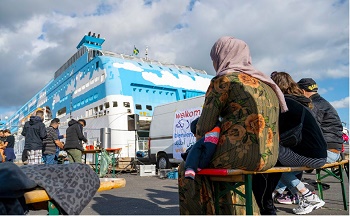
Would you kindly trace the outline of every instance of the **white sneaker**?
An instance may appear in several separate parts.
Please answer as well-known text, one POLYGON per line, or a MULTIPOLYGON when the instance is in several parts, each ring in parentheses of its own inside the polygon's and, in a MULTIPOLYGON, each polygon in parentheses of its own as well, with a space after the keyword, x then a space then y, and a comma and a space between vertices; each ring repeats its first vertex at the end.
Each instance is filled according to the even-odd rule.
POLYGON ((303 197, 300 199, 298 207, 293 209, 293 211, 294 213, 299 215, 302 214, 307 214, 313 211, 314 210, 319 208, 325 205, 325 202, 319 198, 316 194, 312 194, 311 196, 307 198, 303 197))

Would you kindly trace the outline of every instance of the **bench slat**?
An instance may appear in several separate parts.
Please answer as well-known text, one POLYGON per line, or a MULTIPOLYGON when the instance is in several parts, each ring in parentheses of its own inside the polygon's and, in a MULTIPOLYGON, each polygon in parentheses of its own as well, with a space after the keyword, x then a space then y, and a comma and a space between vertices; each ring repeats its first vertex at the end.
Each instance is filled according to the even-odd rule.
MULTIPOLYGON (((204 169, 200 170, 197 174, 201 175, 218 176, 222 176, 239 175, 244 174, 242 175, 249 174, 254 174, 269 173, 284 172, 303 171, 307 170, 311 170, 314 168, 302 167, 274 167, 262 172, 254 171, 249 171, 238 169, 219 169, 221 168, 215 169, 204 169)), ((337 166, 349 163, 349 160, 341 160, 343 161, 326 164, 320 168, 328 168, 337 166)))
POLYGON ((99 187, 98 192, 103 191, 114 189, 118 188, 125 187, 126 183, 126 180, 123 178, 113 178, 113 180, 108 180, 107 178, 107 181, 103 179, 99 180, 101 181, 100 188, 99 187))
MULTIPOLYGON (((36 203, 43 202, 51 200, 51 199, 47 193, 44 189, 36 189, 38 190, 33 190, 25 193, 24 195, 26 202, 26 204, 36 203)), ((113 178, 112 180, 108 180, 100 179, 100 186, 98 190, 98 192, 114 189, 118 188, 125 187, 126 183, 126 180, 123 178, 113 178)))

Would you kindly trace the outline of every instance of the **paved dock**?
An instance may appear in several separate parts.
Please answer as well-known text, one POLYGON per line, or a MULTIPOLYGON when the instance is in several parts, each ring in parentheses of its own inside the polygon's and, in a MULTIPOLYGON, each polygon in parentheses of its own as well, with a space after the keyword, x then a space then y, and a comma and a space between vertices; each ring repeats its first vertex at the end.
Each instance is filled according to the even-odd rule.
MULTIPOLYGON (((178 189, 177 180, 169 179, 160 179, 157 177, 141 177, 134 173, 124 173, 117 176, 126 179, 126 186, 127 187, 108 191, 98 192, 81 214, 86 215, 179 215, 179 210, 178 189)), ((332 178, 328 177, 323 182, 330 185, 330 189, 324 191, 326 205, 321 209, 315 210, 308 215, 349 215, 349 210, 345 211, 343 207, 340 184, 335 182, 332 178)), ((283 205, 277 204, 278 211, 277 212, 278 215, 292 215, 292 208, 296 207, 296 205, 283 205)), ((45 215, 47 211, 31 211, 30 214, 35 215, 45 215)), ((303 177, 306 178, 315 179, 315 172, 308 174, 305 173, 303 177)), ((349 182, 347 176, 346 179, 347 200, 349 201, 349 182)))

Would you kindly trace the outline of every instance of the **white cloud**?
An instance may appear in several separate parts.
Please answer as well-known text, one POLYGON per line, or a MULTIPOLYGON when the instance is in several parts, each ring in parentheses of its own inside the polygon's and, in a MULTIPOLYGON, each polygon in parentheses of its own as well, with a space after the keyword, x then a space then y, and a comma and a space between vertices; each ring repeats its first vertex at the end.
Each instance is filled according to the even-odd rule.
POLYGON ((349 97, 347 97, 340 100, 331 102, 330 102, 333 106, 333 107, 337 109, 342 108, 349 108, 349 97))
MULTIPOLYGON (((324 88, 319 88, 317 92, 321 95, 322 95, 328 92, 328 89, 324 88)), ((331 90, 330 88, 329 90, 331 90)))
POLYGON ((145 46, 149 47, 149 58, 205 70, 210 74, 215 74, 209 55, 211 47, 220 36, 231 35, 246 41, 250 48, 253 64, 256 68, 268 74, 274 70, 285 71, 291 74, 296 81, 303 77, 311 77, 320 81, 330 79, 343 79, 349 77, 349 2, 336 0, 322 1, 287 0, 259 0, 255 1, 235 0, 203 0, 195 2, 192 11, 187 11, 191 0, 157 0, 148 5, 142 0, 85 0, 83 8, 80 1, 39 1, 1 0, 0 5, 0 58, 2 62, 1 75, 7 79, 0 79, 0 92, 9 98, 6 103, 0 105, 0 113, 8 107, 22 106, 49 81, 53 78, 53 73, 73 55, 82 36, 90 31, 98 33, 106 39, 102 49, 131 55, 134 45, 140 50, 139 56, 143 58, 145 46), (43 34, 44 40, 38 39, 43 34))

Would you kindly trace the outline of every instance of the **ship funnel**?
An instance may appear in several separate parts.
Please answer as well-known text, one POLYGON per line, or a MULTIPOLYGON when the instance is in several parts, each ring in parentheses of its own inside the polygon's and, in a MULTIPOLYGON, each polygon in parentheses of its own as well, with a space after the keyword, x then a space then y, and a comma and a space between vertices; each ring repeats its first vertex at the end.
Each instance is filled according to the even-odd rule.
POLYGON ((80 49, 81 46, 84 46, 91 49, 95 49, 99 50, 102 49, 102 45, 105 40, 106 39, 100 38, 100 34, 99 33, 97 38, 96 35, 96 33, 93 33, 91 36, 91 30, 88 34, 83 37, 77 46, 77 49, 80 49))

